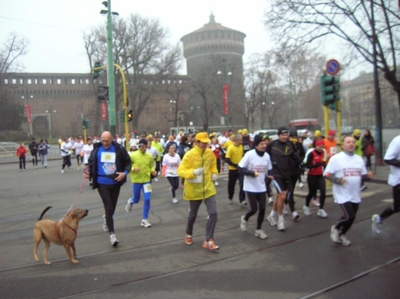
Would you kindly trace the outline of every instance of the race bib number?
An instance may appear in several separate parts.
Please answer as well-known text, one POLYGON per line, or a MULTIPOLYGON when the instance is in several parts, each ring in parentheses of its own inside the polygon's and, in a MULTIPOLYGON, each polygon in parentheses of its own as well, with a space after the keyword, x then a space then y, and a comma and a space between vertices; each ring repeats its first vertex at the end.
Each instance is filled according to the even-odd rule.
POLYGON ((331 147, 330 150, 330 154, 332 155, 337 154, 337 148, 335 147, 331 147))
POLYGON ((195 177, 197 178, 191 179, 186 180, 190 183, 202 183, 203 181, 203 176, 201 175, 197 176, 195 177))
POLYGON ((111 152, 102 152, 101 155, 101 162, 106 163, 115 163, 116 159, 116 154, 111 152))
POLYGON ((152 187, 150 183, 146 183, 148 184, 144 184, 143 187, 144 193, 151 193, 152 191, 152 187))
POLYGON ((245 151, 250 150, 250 146, 246 144, 246 145, 243 146, 243 147, 245 151))

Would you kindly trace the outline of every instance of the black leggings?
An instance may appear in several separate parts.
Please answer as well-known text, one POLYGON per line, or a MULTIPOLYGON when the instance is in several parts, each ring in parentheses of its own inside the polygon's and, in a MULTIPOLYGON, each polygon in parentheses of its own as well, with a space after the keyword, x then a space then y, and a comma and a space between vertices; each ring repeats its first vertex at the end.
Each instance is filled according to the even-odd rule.
POLYGON ((120 185, 112 185, 98 184, 98 191, 101 198, 102 199, 105 211, 105 215, 106 221, 110 234, 114 233, 114 224, 113 217, 116 207, 120 191, 120 185))
POLYGON ((257 221, 257 230, 260 229, 264 220, 266 207, 266 192, 259 193, 247 192, 246 191, 249 203, 249 209, 244 218, 247 222, 248 221, 250 217, 254 215, 257 211, 259 208, 259 211, 257 221))
POLYGON ((65 166, 66 166, 70 167, 71 165, 71 155, 66 155, 68 156, 63 156, 62 170, 63 168, 64 170, 65 166))
POLYGON ((179 177, 167 177, 168 180, 171 186, 171 190, 172 196, 174 199, 176 195, 175 193, 176 191, 179 187, 179 177))
POLYGON ((343 204, 339 204, 344 214, 339 220, 335 227, 337 229, 342 233, 339 234, 345 234, 351 227, 356 217, 356 214, 358 210, 359 204, 357 203, 347 202, 343 204))
POLYGON ((318 188, 320 191, 320 204, 319 209, 323 209, 326 196, 326 186, 324 177, 321 175, 307 175, 307 180, 309 191, 308 195, 306 197, 306 205, 308 208, 311 200, 311 199, 316 197, 318 188))
POLYGON ((382 212, 380 216, 381 220, 382 220, 389 217, 390 216, 395 213, 398 213, 400 210, 400 184, 393 187, 392 188, 393 204, 382 212))
POLYGON ((33 166, 37 166, 38 162, 38 155, 36 152, 35 154, 31 154, 32 156, 32 162, 33 166))
POLYGON ((25 156, 23 157, 19 157, 19 168, 22 169, 26 169, 26 158, 25 156))
POLYGON ((244 179, 243 175, 239 174, 238 170, 229 170, 228 177, 228 197, 231 201, 233 199, 236 181, 239 180, 239 201, 240 203, 244 201, 245 201, 245 194, 243 190, 243 183, 244 179))

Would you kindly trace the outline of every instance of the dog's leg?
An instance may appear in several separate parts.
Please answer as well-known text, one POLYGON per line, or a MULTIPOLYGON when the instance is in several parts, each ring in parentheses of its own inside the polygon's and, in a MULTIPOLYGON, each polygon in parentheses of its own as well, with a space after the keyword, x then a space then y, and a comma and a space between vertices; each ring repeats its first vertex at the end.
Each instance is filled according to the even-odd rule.
POLYGON ((45 244, 45 246, 42 254, 44 262, 47 265, 51 265, 51 264, 47 259, 47 253, 50 246, 50 241, 45 237, 43 237, 43 240, 45 244))
POLYGON ((34 245, 33 252, 35 261, 39 262, 39 258, 37 254, 37 250, 40 243, 42 239, 42 233, 40 229, 36 228, 35 227, 33 231, 34 239, 34 245))
MULTIPOLYGON (((66 244, 64 245, 63 245, 67 253, 68 257, 72 263, 76 264, 80 262, 79 261, 75 259, 74 258, 71 254, 71 245, 67 244, 66 244)), ((74 248, 74 245, 73 246, 74 248)))
POLYGON ((71 245, 71 247, 73 251, 73 256, 76 260, 77 257, 75 245, 73 242, 71 245))

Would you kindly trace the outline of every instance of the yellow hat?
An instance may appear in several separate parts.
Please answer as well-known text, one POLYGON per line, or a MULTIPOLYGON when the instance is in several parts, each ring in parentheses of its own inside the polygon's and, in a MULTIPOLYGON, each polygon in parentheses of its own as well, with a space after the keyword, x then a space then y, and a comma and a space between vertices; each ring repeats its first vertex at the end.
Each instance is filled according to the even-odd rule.
POLYGON ((243 129, 242 132, 243 135, 247 135, 248 134, 248 130, 247 129, 243 129))
POLYGON ((201 132, 196 134, 195 139, 197 141, 199 141, 203 143, 209 143, 212 141, 209 138, 208 134, 205 132, 201 132))
POLYGON ((238 134, 242 134, 242 130, 240 128, 237 132, 238 134))
POLYGON ((322 134, 320 130, 317 130, 315 131, 313 136, 316 137, 322 136, 320 135, 322 134))
POLYGON ((360 136, 361 135, 361 131, 358 129, 356 129, 354 130, 352 135, 355 136, 360 136))

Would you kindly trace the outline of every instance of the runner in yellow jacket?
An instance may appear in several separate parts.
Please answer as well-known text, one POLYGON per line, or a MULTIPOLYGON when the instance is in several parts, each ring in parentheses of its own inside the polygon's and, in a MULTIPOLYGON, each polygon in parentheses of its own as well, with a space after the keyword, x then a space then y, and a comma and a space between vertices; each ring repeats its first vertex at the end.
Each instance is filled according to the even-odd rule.
POLYGON ((214 242, 214 231, 217 220, 217 211, 215 198, 216 192, 214 181, 216 181, 218 173, 215 156, 208 146, 210 140, 206 132, 201 132, 195 135, 194 147, 185 154, 181 163, 178 169, 178 175, 185 179, 183 199, 189 201, 190 209, 186 232, 185 242, 188 246, 193 244, 192 236, 193 226, 197 216, 198 210, 202 202, 206 204, 209 217, 206 227, 206 239, 203 245, 205 249, 216 250, 220 248, 214 242))

